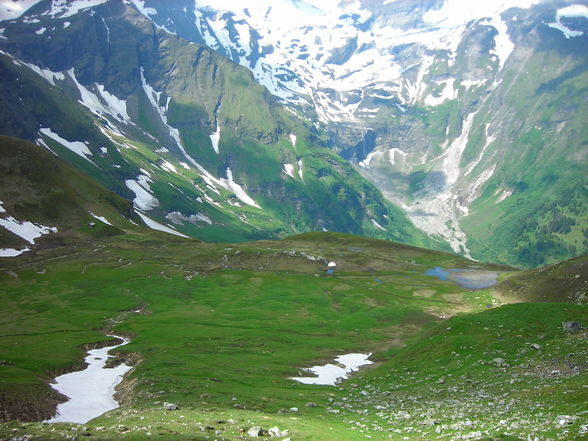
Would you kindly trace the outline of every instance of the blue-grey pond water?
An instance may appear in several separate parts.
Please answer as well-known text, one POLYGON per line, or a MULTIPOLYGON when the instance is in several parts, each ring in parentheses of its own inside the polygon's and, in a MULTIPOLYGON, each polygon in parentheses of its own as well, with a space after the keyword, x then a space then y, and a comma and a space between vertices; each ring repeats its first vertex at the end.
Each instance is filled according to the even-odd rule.
POLYGON ((497 272, 475 269, 445 269, 441 267, 436 267, 425 272, 425 275, 435 276, 441 280, 449 280, 466 289, 482 289, 494 286, 497 282, 497 272))

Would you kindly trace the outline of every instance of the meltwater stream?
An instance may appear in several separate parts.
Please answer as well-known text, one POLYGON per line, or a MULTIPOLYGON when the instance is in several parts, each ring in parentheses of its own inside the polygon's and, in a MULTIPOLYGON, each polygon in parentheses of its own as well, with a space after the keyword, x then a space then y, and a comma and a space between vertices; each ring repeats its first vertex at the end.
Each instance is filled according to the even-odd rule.
POLYGON ((98 349, 89 350, 85 360, 88 365, 84 370, 73 372, 56 377, 55 382, 51 386, 56 390, 69 398, 69 400, 58 405, 56 415, 45 422, 50 423, 60 422, 85 423, 111 410, 118 408, 119 404, 114 398, 115 388, 122 380, 125 373, 132 368, 124 363, 112 368, 105 368, 107 360, 112 357, 107 353, 113 349, 128 344, 130 340, 110 334, 109 337, 120 339, 122 343, 98 349))

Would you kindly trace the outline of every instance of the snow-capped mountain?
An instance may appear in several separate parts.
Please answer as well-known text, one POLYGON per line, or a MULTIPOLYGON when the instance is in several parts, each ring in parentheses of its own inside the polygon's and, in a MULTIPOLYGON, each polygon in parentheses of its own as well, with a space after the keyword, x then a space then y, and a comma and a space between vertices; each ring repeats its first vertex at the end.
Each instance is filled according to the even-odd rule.
MULTIPOLYGON (((452 0, 258 0, 252 3, 235 0, 79 0, 46 0, 21 2, 1 1, 3 49, 54 84, 73 83, 88 110, 118 126, 119 133, 132 138, 130 126, 139 122, 129 107, 129 91, 139 85, 177 152, 177 159, 195 169, 209 186, 234 193, 239 203, 256 208, 256 198, 248 194, 246 172, 234 179, 235 159, 220 161, 191 156, 183 144, 190 136, 181 125, 190 125, 189 116, 173 122, 174 106, 181 101, 180 88, 172 93, 164 76, 177 73, 180 62, 146 73, 136 67, 133 74, 122 79, 108 78, 90 85, 87 65, 80 80, 75 60, 55 71, 40 54, 31 54, 32 45, 15 48, 16 28, 37 34, 44 41, 65 33, 73 18, 117 6, 135 10, 154 24, 159 34, 204 45, 250 70, 255 80, 266 88, 299 123, 280 123, 268 132, 253 124, 233 124, 253 109, 227 121, 227 100, 205 99, 201 131, 217 157, 227 128, 243 130, 258 140, 272 143, 281 137, 296 149, 296 137, 303 139, 292 124, 302 124, 315 141, 324 142, 376 185, 388 200, 403 208, 414 224, 432 237, 442 238, 457 252, 479 258, 531 265, 541 264, 544 254, 555 260, 586 251, 586 204, 586 135, 582 109, 586 107, 586 49, 588 45, 588 5, 587 1, 494 0, 481 3, 452 0)), ((278 161, 286 179, 302 179, 305 161, 299 154, 278 161)), ((98 12, 102 25, 96 27, 94 38, 107 46, 121 45, 105 14, 98 12)), ((148 181, 133 176, 125 180, 125 187, 152 191, 148 181)), ((365 220, 379 232, 387 217, 368 215, 365 220)))

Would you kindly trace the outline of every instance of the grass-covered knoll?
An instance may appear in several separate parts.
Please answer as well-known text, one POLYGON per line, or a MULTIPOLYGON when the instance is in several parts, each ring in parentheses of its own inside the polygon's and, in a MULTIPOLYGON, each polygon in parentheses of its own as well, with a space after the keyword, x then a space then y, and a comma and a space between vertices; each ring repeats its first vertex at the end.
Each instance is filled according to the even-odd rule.
MULTIPOLYGON (((56 433, 48 425, 7 423, 0 426, 0 436, 33 433, 41 439, 57 439, 66 435, 90 433, 93 439, 208 439, 239 439, 241 429, 257 425, 290 429, 292 439, 313 440, 365 439, 367 433, 375 439, 403 439, 390 429, 399 430, 410 439, 420 439, 419 430, 406 430, 403 419, 392 417, 393 413, 343 400, 356 388, 300 385, 287 378, 299 375, 301 368, 332 361, 335 356, 350 352, 371 352, 375 365, 356 380, 370 388, 392 388, 399 382, 396 376, 381 380, 380 375, 405 364, 436 381, 440 359, 448 374, 469 375, 470 364, 452 366, 447 351, 462 342, 447 344, 443 336, 448 326, 463 332, 463 341, 495 349, 493 336, 488 337, 478 321, 487 327, 501 322, 529 335, 541 331, 547 340, 557 335, 547 324, 537 328, 528 311, 551 322, 565 319, 585 321, 585 307, 555 304, 551 316, 546 306, 514 305, 525 309, 526 318, 514 320, 506 309, 484 310, 511 300, 501 287, 473 292, 422 274, 433 266, 500 269, 500 279, 514 280, 518 274, 498 266, 488 267, 447 254, 348 235, 329 233, 311 233, 282 240, 222 245, 156 239, 134 234, 80 246, 69 256, 61 249, 48 249, 3 262, 1 307, 0 386, 3 419, 47 417, 53 406, 46 383, 54 375, 78 366, 86 344, 108 340, 102 333, 107 330, 131 336, 134 341, 117 352, 136 364, 118 392, 124 406, 82 427, 60 424, 56 433), (390 423, 384 432, 368 424, 376 413, 384 412, 390 423), (323 272, 329 260, 337 263, 335 274, 328 276, 323 272), (179 404, 180 411, 164 412, 162 402, 179 404), (463 315, 483 311, 482 315, 463 315)), ((410 382, 416 393, 428 395, 432 382, 410 382)))
POLYGON ((351 425, 356 424, 367 433, 393 431, 401 439, 407 432, 409 439, 529 439, 578 440, 587 439, 584 405, 588 396, 586 388, 588 359, 586 352, 581 349, 587 342, 586 331, 570 334, 562 330, 562 321, 577 321, 585 323, 588 318, 588 306, 557 303, 520 303, 505 306, 480 313, 456 316, 428 330, 402 350, 390 361, 344 384, 340 399, 333 404, 351 425))

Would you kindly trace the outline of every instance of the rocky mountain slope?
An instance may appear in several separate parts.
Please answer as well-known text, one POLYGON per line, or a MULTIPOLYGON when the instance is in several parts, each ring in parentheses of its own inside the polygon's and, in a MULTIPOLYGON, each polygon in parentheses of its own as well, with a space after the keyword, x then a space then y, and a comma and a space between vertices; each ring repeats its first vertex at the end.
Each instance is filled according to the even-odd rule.
POLYGON ((429 245, 434 243, 412 225, 402 211, 384 199, 375 187, 362 177, 344 160, 321 144, 320 131, 287 112, 265 88, 257 84, 249 71, 205 47, 188 42, 162 29, 141 13, 141 5, 115 0, 107 2, 39 2, 20 18, 2 21, 0 67, 3 80, 0 86, 0 132, 30 140, 53 151, 117 193, 134 201, 135 209, 146 222, 156 221, 185 234, 209 240, 233 241, 280 236, 294 232, 323 229, 358 233, 429 245))
POLYGON ((143 12, 162 27, 192 41, 203 43, 250 69, 258 81, 300 116, 329 132, 331 146, 377 186, 389 200, 401 206, 416 225, 429 234, 442 237, 457 251, 480 258, 532 266, 586 252, 586 127, 582 109, 586 107, 586 51, 588 23, 587 2, 517 0, 466 5, 455 1, 339 1, 256 2, 252 5, 229 1, 145 1, 140 3, 143 12))

